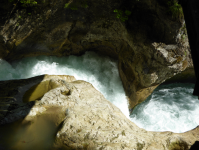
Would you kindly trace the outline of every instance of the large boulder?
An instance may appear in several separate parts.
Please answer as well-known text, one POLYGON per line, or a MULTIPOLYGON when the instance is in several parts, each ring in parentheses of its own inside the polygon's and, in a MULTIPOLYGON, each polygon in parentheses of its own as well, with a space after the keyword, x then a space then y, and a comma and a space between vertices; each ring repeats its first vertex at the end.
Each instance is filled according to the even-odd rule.
MULTIPOLYGON (((17 119, 24 118, 22 123, 31 122, 30 127, 37 123, 37 118, 41 118, 43 116, 55 116, 50 118, 59 128, 54 136, 56 136, 53 146, 54 149, 80 149, 101 150, 99 149, 108 150, 122 150, 120 149, 129 150, 135 149, 158 150, 174 150, 179 149, 188 150, 198 138, 199 132, 199 127, 185 133, 159 132, 155 132, 147 131, 138 127, 123 114, 120 109, 104 98, 104 96, 89 83, 81 80, 75 80, 75 78, 71 76, 53 76, 45 75, 26 79, 7 81, 0 81, 1 93, 1 97, 11 97, 17 101, 11 103, 16 106, 10 106, 6 109, 10 111, 8 111, 0 121, 1 124, 12 122, 17 119), (43 96, 38 95, 40 90, 43 96), (8 88, 10 89, 8 93, 8 88)), ((37 148, 37 144, 36 140, 31 143, 37 148)), ((18 146, 23 143, 19 140, 18 146)), ((39 145, 42 147, 43 142, 39 145)), ((0 103, 3 103, 2 98, 0 103)), ((44 132, 39 133, 44 135, 44 132)))
POLYGON ((19 3, 9 14, 1 30, 0 43, 0 57, 9 61, 29 56, 44 55, 54 55, 59 56, 76 55, 80 55, 89 50, 102 53, 106 55, 110 56, 119 60, 119 70, 126 94, 129 99, 129 108, 132 109, 138 104, 142 102, 152 93, 155 88, 166 80, 183 71, 188 67, 193 65, 191 59, 189 46, 186 31, 186 27, 183 18, 179 17, 174 19, 169 12, 170 8, 167 4, 167 1, 157 0, 128 1, 118 0, 104 0, 100 1, 90 0, 85 1, 79 0, 72 1, 60 0, 45 0, 45 4, 39 1, 36 7, 30 7, 26 9, 19 3), (116 17, 116 9, 121 10, 124 18, 126 9, 131 12, 127 21, 123 22, 116 17), (69 8, 63 8, 67 2, 69 8))

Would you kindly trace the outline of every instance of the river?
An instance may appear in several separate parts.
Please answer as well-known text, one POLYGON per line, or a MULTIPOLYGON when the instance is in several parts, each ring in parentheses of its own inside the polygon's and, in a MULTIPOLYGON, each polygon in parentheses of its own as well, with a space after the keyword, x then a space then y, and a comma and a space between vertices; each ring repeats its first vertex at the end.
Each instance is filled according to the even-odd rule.
POLYGON ((43 56, 31 57, 25 58, 19 61, 15 61, 10 64, 4 60, 0 60, 0 80, 22 79, 44 74, 59 75, 70 75, 74 76, 78 80, 84 80, 89 82, 93 84, 93 86, 103 94, 107 100, 111 101, 114 104, 133 122, 140 127, 145 129, 149 131, 171 131, 176 133, 180 133, 188 131, 198 126, 199 122, 199 102, 196 96, 192 95, 194 84, 188 83, 176 83, 164 85, 160 85, 147 99, 146 101, 136 106, 131 115, 129 113, 128 108, 128 104, 119 74, 117 66, 117 61, 107 57, 99 55, 93 52, 87 52, 81 56, 55 57, 56 56, 43 56))

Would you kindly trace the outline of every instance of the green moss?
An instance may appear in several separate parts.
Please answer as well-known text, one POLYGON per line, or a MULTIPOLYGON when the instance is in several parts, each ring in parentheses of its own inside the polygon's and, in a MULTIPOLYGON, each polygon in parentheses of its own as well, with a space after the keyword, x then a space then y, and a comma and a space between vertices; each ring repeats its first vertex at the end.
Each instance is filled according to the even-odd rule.
POLYGON ((20 0, 20 4, 21 2, 23 7, 32 6, 37 4, 37 1, 33 0, 20 0))
POLYGON ((169 11, 172 15, 173 20, 174 19, 179 19, 180 21, 183 17, 184 18, 183 12, 182 8, 180 4, 178 4, 176 0, 169 0, 167 3, 169 7, 168 13, 169 11))
POLYGON ((66 3, 64 7, 64 8, 68 8, 69 4, 70 3, 66 3))
POLYGON ((119 18, 122 22, 126 22, 124 21, 128 20, 128 17, 131 13, 131 11, 127 10, 126 9, 124 13, 122 10, 116 9, 112 12, 115 12, 116 14, 116 18, 119 18))
POLYGON ((182 38, 184 42, 185 40, 186 35, 184 34, 182 34, 181 38, 182 38))
POLYGON ((185 39, 187 36, 186 24, 184 24, 180 29, 179 33, 181 34, 181 38, 184 42, 185 40, 185 39))
POLYGON ((185 56, 188 54, 186 53, 188 52, 184 51, 185 56))
POLYGON ((8 0, 9 2, 16 3, 13 5, 15 5, 19 2, 20 2, 22 7, 31 7, 37 5, 37 1, 33 0, 18 0, 20 1, 14 0, 8 0))

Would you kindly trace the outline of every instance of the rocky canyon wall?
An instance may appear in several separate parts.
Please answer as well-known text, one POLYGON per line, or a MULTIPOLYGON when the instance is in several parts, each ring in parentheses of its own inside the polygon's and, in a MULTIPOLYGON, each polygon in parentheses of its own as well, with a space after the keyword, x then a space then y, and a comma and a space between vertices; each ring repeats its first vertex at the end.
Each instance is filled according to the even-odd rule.
MULTIPOLYGON (((166 0, 146 0, 138 1, 134 0, 130 1, 120 0, 103 0, 99 1, 91 0, 84 1, 78 0, 50 0, 40 1, 35 7, 22 7, 20 3, 12 4, 7 2, 7 0, 3 0, 1 7, 2 14, 0 42, 0 58, 10 61, 30 56, 45 55, 65 56, 72 55, 80 55, 87 51, 93 51, 104 54, 119 60, 119 70, 126 94, 129 100, 129 109, 133 108, 138 104, 142 102, 152 93, 155 88, 166 80, 180 73, 189 68, 193 69, 193 66, 190 54, 190 50, 187 37, 185 24, 183 18, 173 18, 169 11, 169 7, 166 0), (124 16, 126 10, 131 12, 126 21, 122 22, 120 17, 116 17, 117 14, 116 9, 122 11, 124 16), (65 4, 69 4, 67 8, 64 8, 65 4)), ((192 75, 194 79, 193 71, 187 75, 192 75)))

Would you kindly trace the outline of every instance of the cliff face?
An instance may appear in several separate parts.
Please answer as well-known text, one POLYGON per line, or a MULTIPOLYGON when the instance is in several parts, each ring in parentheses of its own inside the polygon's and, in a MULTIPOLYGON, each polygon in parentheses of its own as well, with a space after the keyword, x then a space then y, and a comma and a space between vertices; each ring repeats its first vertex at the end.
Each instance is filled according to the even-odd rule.
POLYGON ((129 110, 143 101, 152 93, 155 88, 166 80, 188 68, 193 66, 190 54, 190 51, 183 19, 173 19, 171 14, 168 13, 169 8, 166 1, 158 0, 127 1, 117 0, 103 0, 99 2, 92 0, 83 1, 79 0, 73 0, 69 1, 63 0, 46 0, 45 3, 38 3, 36 7, 32 7, 25 9, 18 4, 5 23, 1 31, 1 42, 0 57, 9 61, 29 56, 44 55, 54 55, 59 56, 76 55, 80 55, 87 51, 95 51, 110 56, 119 60, 119 71, 129 102, 129 110), (131 12, 126 21, 122 23, 121 19, 124 19, 126 10, 131 12), (115 9, 123 11, 122 17, 117 18, 116 16, 119 11, 114 12, 115 9), (68 8, 63 8, 66 3, 68 4, 68 8))

